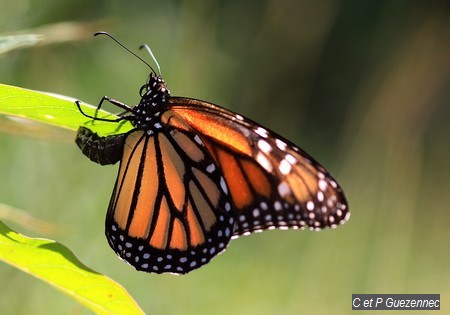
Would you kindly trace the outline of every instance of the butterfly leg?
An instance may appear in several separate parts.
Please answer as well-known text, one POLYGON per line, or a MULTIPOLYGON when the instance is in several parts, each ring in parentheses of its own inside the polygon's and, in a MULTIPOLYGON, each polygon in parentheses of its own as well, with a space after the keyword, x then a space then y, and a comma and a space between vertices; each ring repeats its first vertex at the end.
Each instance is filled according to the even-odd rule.
POLYGON ((122 116, 127 112, 131 112, 131 107, 123 103, 111 98, 107 96, 103 96, 97 107, 95 116, 92 116, 85 113, 81 108, 80 103, 81 103, 78 99, 75 103, 80 113, 86 117, 96 120, 111 122, 118 122, 124 119, 126 119, 126 116, 122 116), (100 118, 97 117, 97 113, 101 108, 102 105, 104 101, 107 101, 116 106, 125 110, 126 111, 118 115, 120 116, 120 117, 116 119, 112 119, 100 118))
POLYGON ((111 98, 107 96, 103 96, 97 107, 97 110, 99 110, 105 100, 114 105, 125 110, 127 112, 131 112, 131 107, 121 102, 111 98))

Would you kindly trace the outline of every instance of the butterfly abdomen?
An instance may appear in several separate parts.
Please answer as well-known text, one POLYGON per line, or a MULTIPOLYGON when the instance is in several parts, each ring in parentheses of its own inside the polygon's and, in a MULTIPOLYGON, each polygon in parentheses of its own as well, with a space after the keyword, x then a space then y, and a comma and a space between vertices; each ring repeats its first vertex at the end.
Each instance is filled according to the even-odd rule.
POLYGON ((86 127, 79 127, 75 141, 81 150, 90 160, 102 165, 114 164, 121 160, 125 135, 126 134, 114 135, 105 137, 101 137, 86 127))

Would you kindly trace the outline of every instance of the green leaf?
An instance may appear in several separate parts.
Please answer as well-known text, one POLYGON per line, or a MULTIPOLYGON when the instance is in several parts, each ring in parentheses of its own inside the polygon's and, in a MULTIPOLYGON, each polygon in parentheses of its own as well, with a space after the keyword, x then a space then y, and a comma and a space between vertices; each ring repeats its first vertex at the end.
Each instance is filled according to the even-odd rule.
MULTIPOLYGON (((83 125, 92 129, 100 135, 109 135, 127 132, 132 129, 132 125, 128 122, 114 123, 109 122, 95 121, 82 115, 75 104, 75 99, 60 95, 41 92, 30 90, 8 85, 0 84, 0 114, 24 118, 33 120, 72 130, 77 130, 79 126, 83 125)), ((87 114, 101 118, 113 119, 118 117, 103 110, 97 111, 95 106, 81 103, 82 110, 87 114)))
POLYGON ((107 277, 96 272, 82 264, 68 248, 51 240, 26 237, 12 230, 0 221, 0 259, 9 264, 44 281, 61 290, 98 314, 144 314, 137 304, 123 287, 107 277))

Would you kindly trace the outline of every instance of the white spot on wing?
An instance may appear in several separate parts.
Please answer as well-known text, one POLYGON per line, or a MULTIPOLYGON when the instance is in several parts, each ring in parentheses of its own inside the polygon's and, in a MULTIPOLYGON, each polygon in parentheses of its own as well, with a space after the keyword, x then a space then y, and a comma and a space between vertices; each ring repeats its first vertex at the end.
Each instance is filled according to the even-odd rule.
POLYGON ((280 139, 276 139, 276 144, 279 149, 283 151, 285 151, 286 147, 287 147, 287 144, 281 140, 280 139))
POLYGON ((212 162, 211 164, 207 166, 206 170, 209 174, 210 173, 214 172, 215 168, 215 166, 212 162))
POLYGON ((287 154, 285 157, 286 160, 291 164, 295 164, 297 163, 297 159, 293 156, 291 154, 287 154))
POLYGON ((278 186, 278 192, 281 197, 285 197, 285 196, 290 194, 291 192, 289 185, 285 182, 281 182, 278 186))
POLYGON ((347 212, 345 217, 343 221, 342 222, 342 223, 348 221, 351 215, 350 212, 347 212))
POLYGON ((203 145, 203 143, 199 136, 197 135, 195 135, 194 139, 198 144, 203 145))
POLYGON ((223 177, 221 177, 220 181, 220 185, 222 189, 225 193, 226 194, 228 195, 228 188, 223 177))
POLYGON ((256 157, 257 160, 260 165, 269 172, 272 172, 273 168, 271 163, 267 158, 262 152, 259 152, 256 157))
POLYGON ((257 127, 259 128, 255 129, 255 132, 262 137, 266 138, 268 137, 267 132, 267 130, 261 127, 257 127))
POLYGON ((321 191, 325 191, 328 185, 327 183, 324 179, 320 179, 318 183, 319 188, 321 191))
POLYGON ((317 194, 317 199, 320 203, 321 202, 324 200, 324 195, 320 190, 317 194))
POLYGON ((277 200, 274 204, 274 207, 276 211, 278 211, 282 210, 282 206, 280 202, 278 201, 277 200))
POLYGON ((258 141, 258 145, 259 149, 265 153, 268 153, 272 151, 272 146, 264 140, 263 141, 262 139, 258 141))
POLYGON ((279 167, 278 167, 280 171, 283 175, 286 175, 290 173, 291 169, 291 164, 285 159, 283 159, 280 163, 279 167))

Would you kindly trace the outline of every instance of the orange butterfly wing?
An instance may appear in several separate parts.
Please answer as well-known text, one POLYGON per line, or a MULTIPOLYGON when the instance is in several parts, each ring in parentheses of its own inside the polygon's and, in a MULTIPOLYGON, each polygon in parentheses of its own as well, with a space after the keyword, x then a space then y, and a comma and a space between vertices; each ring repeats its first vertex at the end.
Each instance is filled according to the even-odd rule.
POLYGON ((168 272, 180 274, 184 274, 205 264, 216 255, 225 249, 231 238, 234 221, 231 211, 227 187, 221 172, 205 145, 188 124, 177 114, 169 110, 161 114, 161 121, 166 125, 157 132, 148 132, 136 129, 126 135, 118 176, 110 202, 106 219, 106 234, 110 245, 118 255, 139 270, 158 273, 168 272))
POLYGON ((200 136, 221 169, 227 183, 234 206, 236 221, 233 234, 236 237, 240 235, 272 228, 308 228, 316 230, 328 227, 334 227, 345 222, 350 216, 345 195, 336 180, 317 162, 305 152, 287 140, 252 121, 228 110, 210 103, 188 98, 172 97, 168 101, 169 108, 183 117, 200 136))

